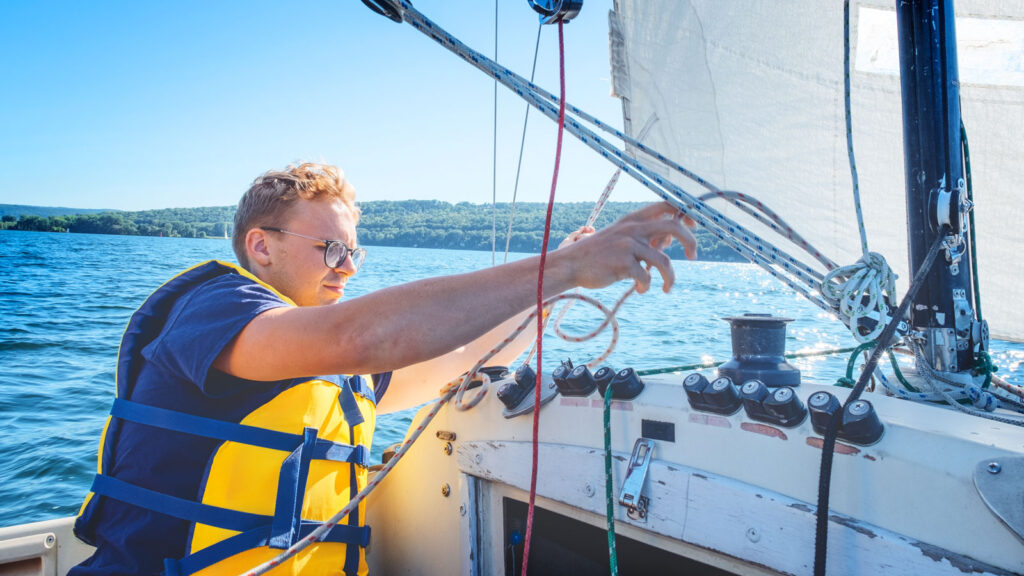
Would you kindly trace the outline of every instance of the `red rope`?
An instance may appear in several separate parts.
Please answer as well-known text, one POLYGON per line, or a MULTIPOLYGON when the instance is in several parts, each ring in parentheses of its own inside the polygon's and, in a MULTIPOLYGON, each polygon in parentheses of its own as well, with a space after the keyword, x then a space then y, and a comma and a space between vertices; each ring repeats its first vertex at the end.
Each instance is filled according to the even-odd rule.
POLYGON ((560 85, 560 96, 556 152, 552 182, 547 210, 538 277, 537 302, 537 340, 536 344, 537 354, 537 380, 533 418, 532 449, 532 468, 527 522, 524 540, 524 551, 521 572, 522 576, 526 576, 534 516, 538 467, 539 443, 539 415, 541 402, 542 368, 542 338, 544 323, 542 304, 543 300, 543 281, 547 249, 550 234, 551 222, 561 154, 565 109, 565 72, 563 30, 563 23, 558 21, 559 43, 560 85))

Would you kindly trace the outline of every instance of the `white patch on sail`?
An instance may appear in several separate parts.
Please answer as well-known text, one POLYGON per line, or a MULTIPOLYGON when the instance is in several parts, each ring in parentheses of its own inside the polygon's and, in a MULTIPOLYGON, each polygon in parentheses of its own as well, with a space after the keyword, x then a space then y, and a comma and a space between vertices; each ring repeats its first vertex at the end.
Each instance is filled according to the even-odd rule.
MULTIPOLYGON (((958 58, 960 66, 960 79, 963 84, 984 84, 1008 86, 1024 86, 1024 21, 983 18, 959 17, 956 22, 958 58)), ((899 55, 898 51, 896 15, 894 11, 862 7, 859 11, 855 69, 859 72, 890 75, 895 76, 899 74, 899 55)))

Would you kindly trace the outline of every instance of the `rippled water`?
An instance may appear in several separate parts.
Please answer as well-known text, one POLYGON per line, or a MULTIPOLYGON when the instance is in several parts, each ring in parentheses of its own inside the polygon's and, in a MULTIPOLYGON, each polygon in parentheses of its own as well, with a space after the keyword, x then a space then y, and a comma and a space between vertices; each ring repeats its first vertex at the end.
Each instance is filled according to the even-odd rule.
MULTIPOLYGON (((0 231, 0 424, 0 527, 75 514, 95 472, 97 442, 113 396, 115 358, 122 331, 131 313, 160 284, 183 269, 206 259, 234 260, 228 241, 0 231)), ((609 363, 617 367, 658 368, 730 357, 729 327, 719 318, 745 312, 768 312, 794 319, 788 330, 787 351, 847 347, 854 343, 843 326, 751 265, 676 262, 678 287, 665 296, 657 285, 648 294, 630 299, 619 312, 620 342, 609 363)), ((483 252, 373 247, 361 273, 348 284, 347 295, 355 296, 386 286, 429 276, 463 272, 490 266, 491 255, 483 252)), ((553 368, 559 358, 587 361, 600 353, 609 340, 604 334, 589 343, 571 344, 552 337, 545 340, 545 367, 553 368)), ((830 356, 794 360, 804 377, 824 382, 833 381, 845 370, 845 357, 830 356)), ((994 358, 1002 374, 1017 383, 1024 381, 1024 346, 996 341, 994 358)), ((412 411, 380 417, 373 453, 377 459, 382 448, 401 440, 411 418, 412 411)), ((597 324, 595 314, 578 305, 563 325, 568 332, 588 331, 597 324)), ((597 293, 609 305, 628 287, 623 283, 597 293)))

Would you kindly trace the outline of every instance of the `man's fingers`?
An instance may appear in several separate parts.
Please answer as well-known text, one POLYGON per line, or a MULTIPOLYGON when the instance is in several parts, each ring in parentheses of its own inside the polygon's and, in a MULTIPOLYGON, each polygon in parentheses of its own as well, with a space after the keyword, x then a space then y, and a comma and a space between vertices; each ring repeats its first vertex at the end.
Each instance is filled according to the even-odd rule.
POLYGON ((636 284, 637 292, 641 294, 645 293, 649 288, 651 280, 649 272, 641 263, 639 259, 633 261, 630 271, 630 275, 634 280, 636 284))
POLYGON ((678 210, 666 202, 661 202, 646 206, 643 208, 620 218, 619 222, 640 222, 654 219, 670 215, 678 214, 678 210))
MULTIPOLYGON (((649 267, 657 268, 663 279, 663 291, 668 293, 675 281, 674 269, 672 268, 671 261, 666 254, 661 251, 646 245, 641 245, 636 252, 639 259, 647 263, 649 267)), ((648 280, 650 278, 648 272, 648 280)))
POLYGON ((658 248, 667 247, 671 242, 671 238, 678 240, 683 247, 688 259, 695 259, 697 255, 697 243, 694 234, 683 225, 682 221, 675 219, 662 219, 642 224, 643 234, 647 239, 647 244, 652 245, 658 248))

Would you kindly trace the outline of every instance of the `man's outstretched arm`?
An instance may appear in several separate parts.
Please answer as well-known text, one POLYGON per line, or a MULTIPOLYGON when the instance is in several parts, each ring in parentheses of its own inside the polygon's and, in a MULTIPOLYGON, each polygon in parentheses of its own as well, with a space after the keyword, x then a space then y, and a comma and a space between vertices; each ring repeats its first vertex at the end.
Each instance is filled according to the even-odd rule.
MULTIPOLYGON (((427 279, 392 287, 330 306, 272 309, 255 317, 221 353, 213 365, 218 369, 251 380, 273 380, 318 374, 363 374, 395 370, 438 357, 476 340, 496 326, 536 304, 538 256, 465 274, 427 279)), ((651 279, 648 268, 657 269, 664 279, 664 291, 669 291, 675 279, 670 260, 659 247, 674 238, 682 244, 689 258, 696 257, 695 237, 674 215, 677 211, 667 204, 655 204, 626 216, 607 228, 547 256, 544 283, 544 299, 576 287, 601 288, 622 279, 633 278, 641 293, 649 289, 651 279)))

